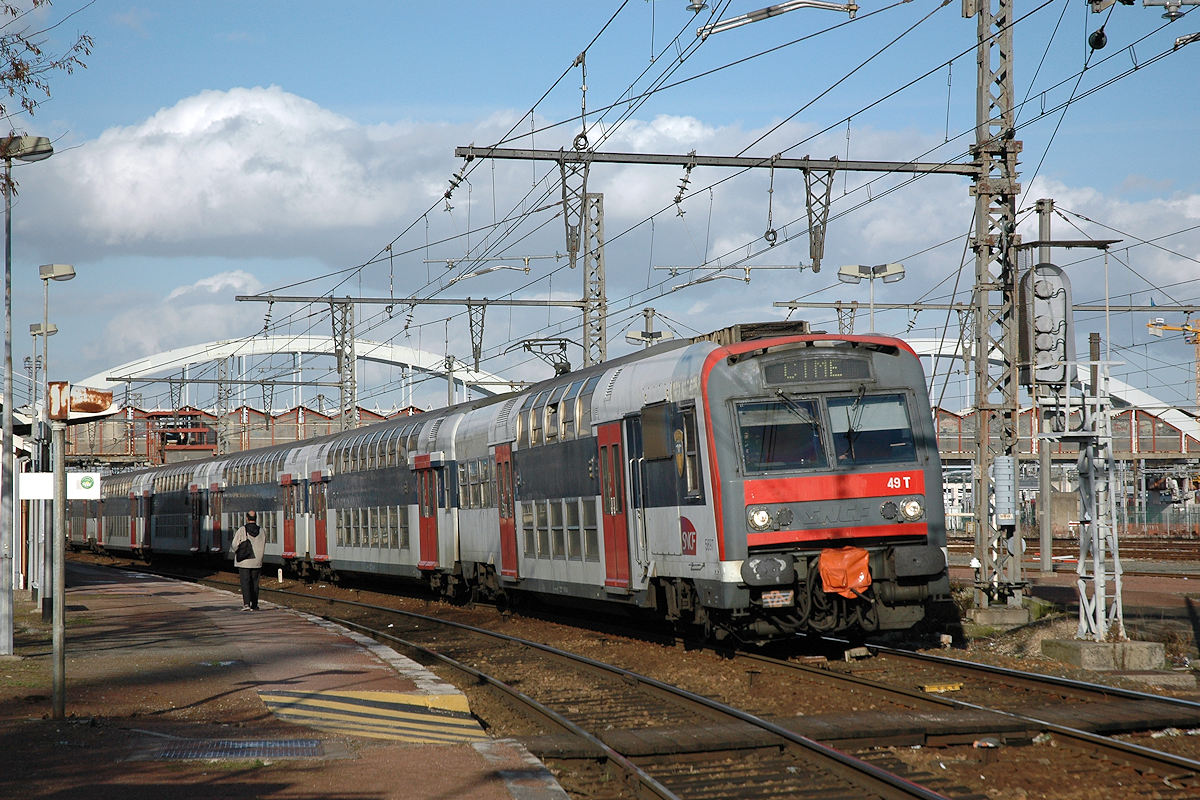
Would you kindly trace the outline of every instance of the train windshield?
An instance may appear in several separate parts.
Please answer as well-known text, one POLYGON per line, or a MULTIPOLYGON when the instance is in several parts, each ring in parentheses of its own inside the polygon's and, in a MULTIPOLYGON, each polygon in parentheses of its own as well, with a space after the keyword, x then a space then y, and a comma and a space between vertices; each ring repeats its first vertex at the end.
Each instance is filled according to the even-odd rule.
POLYGON ((827 401, 835 454, 839 465, 897 462, 910 462, 916 460, 915 446, 907 404, 902 394, 862 395, 853 397, 831 398, 827 401))
POLYGON ((781 393, 779 401, 761 401, 739 404, 737 408, 739 427, 746 470, 751 471, 789 470, 827 466, 827 461, 820 437, 819 414, 815 401, 795 400, 781 393))

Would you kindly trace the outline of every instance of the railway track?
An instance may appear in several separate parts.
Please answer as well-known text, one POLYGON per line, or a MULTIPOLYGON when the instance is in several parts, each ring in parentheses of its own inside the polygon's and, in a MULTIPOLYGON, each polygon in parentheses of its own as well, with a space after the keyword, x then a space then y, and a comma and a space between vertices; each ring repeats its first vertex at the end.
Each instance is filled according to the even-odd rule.
MULTIPOLYGON (((1110 733, 1159 728, 1197 719, 1197 704, 1058 678, 1045 679, 982 665, 878 648, 871 659, 824 667, 740 653, 721 661, 723 677, 738 676, 750 686, 727 703, 711 699, 712 689, 678 692, 671 683, 557 648, 466 626, 448 627, 445 619, 288 591, 279 600, 370 631, 421 661, 456 665, 474 710, 496 734, 516 736, 556 769, 567 789, 582 797, 827 797, 831 796, 984 798, 998 785, 1027 792, 1027 797, 1091 797, 1106 789, 1111 796, 1185 798, 1200 796, 1200 762, 1116 740, 1066 723, 1085 710, 1110 733), (922 687, 959 682, 968 690, 936 695, 922 687), (1080 771, 1077 788, 1061 782, 1074 770, 1080 771), (1143 712, 1141 722, 1129 718, 1129 710, 1140 706, 1143 712)), ((574 642, 599 648, 597 634, 583 631, 574 642)), ((506 619, 494 627, 521 627, 521 619, 506 619)))
MULTIPOLYGON (((1143 537, 1122 538, 1119 545, 1121 558, 1131 560, 1164 561, 1172 562, 1181 561, 1200 561, 1200 539, 1189 537, 1143 537)), ((1078 556, 1079 550, 1078 539, 1055 537, 1052 546, 1054 557, 1073 558, 1078 556)), ((947 546, 950 552, 960 554, 971 554, 974 550, 974 542, 973 538, 956 535, 948 537, 947 546)))

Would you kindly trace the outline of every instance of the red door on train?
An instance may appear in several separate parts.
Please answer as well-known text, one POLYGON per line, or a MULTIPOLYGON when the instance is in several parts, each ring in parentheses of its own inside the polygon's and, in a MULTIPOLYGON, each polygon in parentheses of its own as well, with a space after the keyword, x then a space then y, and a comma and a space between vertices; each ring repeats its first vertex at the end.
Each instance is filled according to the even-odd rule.
POLYGON ((497 501, 499 513, 499 527, 501 547, 500 552, 501 563, 500 572, 502 577, 515 580, 519 578, 517 540, 515 518, 511 448, 510 444, 496 445, 495 454, 495 472, 497 484, 497 501))
POLYGON ((296 559, 296 508, 298 503, 300 484, 294 483, 291 474, 286 474, 281 477, 281 489, 283 509, 283 547, 282 558, 286 560, 296 559))
POLYGON ((327 521, 328 478, 318 471, 311 474, 308 486, 311 493, 309 507, 312 513, 313 525, 314 549, 311 557, 316 561, 329 561, 327 533, 328 528, 327 521))
POLYGON ((419 534, 419 553, 418 568, 423 570, 436 569, 438 565, 438 524, 437 520, 438 500, 438 470, 429 466, 429 456, 418 456, 416 474, 418 490, 419 534))
POLYGON ((598 426, 597 434, 601 499, 606 570, 605 587, 615 589, 628 589, 630 585, 630 565, 628 528, 625 510, 625 497, 624 464, 620 422, 598 426))

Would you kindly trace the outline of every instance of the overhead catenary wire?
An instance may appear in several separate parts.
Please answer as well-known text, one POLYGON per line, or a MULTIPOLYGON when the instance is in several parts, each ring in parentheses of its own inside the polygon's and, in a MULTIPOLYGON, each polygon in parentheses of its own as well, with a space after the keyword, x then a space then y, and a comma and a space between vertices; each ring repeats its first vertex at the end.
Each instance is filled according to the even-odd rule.
MULTIPOLYGON (((360 265, 350 269, 361 269, 363 265, 360 265)), ((379 324, 385 324, 382 320, 379 324)), ((1075 100, 1082 99, 1080 98, 1075 98, 1075 100)), ((862 207, 860 206, 856 206, 855 208, 862 207)), ((612 237, 610 237, 610 242, 612 239, 612 237)), ((1141 65, 1145 67, 1145 64, 1141 65)), ((619 104, 613 104, 615 106, 619 104)), ((401 237, 397 237, 397 239, 399 238, 401 237)), ((854 209, 849 209, 852 210, 854 209)), ((657 295, 660 296, 662 295, 657 295)))

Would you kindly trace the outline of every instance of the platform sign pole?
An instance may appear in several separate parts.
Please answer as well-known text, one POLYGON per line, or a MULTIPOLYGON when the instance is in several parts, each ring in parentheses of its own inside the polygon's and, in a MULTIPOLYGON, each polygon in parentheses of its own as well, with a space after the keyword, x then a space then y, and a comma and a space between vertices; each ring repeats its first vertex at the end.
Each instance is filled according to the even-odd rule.
POLYGON ((53 673, 53 696, 52 718, 58 720, 65 719, 65 552, 67 492, 65 462, 65 432, 70 410, 70 388, 67 382, 55 382, 50 384, 50 412, 52 436, 52 459, 54 480, 53 497, 53 530, 48 544, 53 561, 53 594, 52 601, 53 613, 52 646, 54 662, 53 673))

